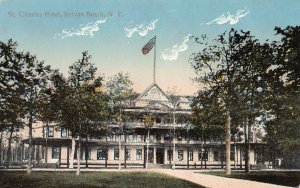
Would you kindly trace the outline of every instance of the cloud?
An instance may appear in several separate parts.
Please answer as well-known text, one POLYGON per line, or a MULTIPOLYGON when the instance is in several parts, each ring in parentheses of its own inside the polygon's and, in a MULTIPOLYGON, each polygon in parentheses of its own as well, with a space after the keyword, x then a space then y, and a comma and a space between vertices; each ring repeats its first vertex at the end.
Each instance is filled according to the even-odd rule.
POLYGON ((231 12, 227 12, 227 15, 224 14, 215 19, 210 21, 205 24, 210 25, 215 23, 216 24, 220 24, 218 25, 224 24, 228 22, 229 22, 230 25, 233 25, 239 22, 239 19, 245 16, 250 12, 247 10, 240 9, 239 11, 238 9, 235 15, 231 14, 229 13, 231 12))
POLYGON ((175 44, 172 48, 173 49, 165 49, 162 53, 160 57, 165 60, 169 61, 173 61, 177 60, 179 53, 180 52, 186 51, 188 49, 188 45, 186 43, 190 40, 191 36, 191 34, 188 34, 188 35, 184 37, 182 42, 180 43, 175 44))
POLYGON ((134 33, 136 32, 141 36, 146 36, 148 32, 148 31, 153 30, 156 28, 156 24, 158 21, 158 19, 156 19, 151 21, 147 24, 142 24, 136 25, 133 27, 129 27, 131 26, 124 27, 124 29, 125 33, 128 38, 131 38, 134 33))
POLYGON ((75 29, 73 28, 69 30, 67 29, 63 29, 60 34, 55 34, 55 38, 58 38, 63 39, 68 37, 79 36, 88 36, 92 37, 94 36, 94 32, 97 32, 99 29, 99 25, 104 23, 106 22, 106 18, 102 20, 98 20, 94 22, 92 22, 85 24, 80 25, 78 29, 75 29))

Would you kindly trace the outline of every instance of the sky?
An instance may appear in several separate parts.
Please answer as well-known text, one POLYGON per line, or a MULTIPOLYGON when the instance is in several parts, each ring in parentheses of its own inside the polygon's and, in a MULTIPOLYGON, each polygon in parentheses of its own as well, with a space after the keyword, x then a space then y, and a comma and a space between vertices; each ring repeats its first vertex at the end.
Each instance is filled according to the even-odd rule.
POLYGON ((274 31, 275 25, 284 28, 289 25, 299 25, 300 11, 300 0, 294 0, 163 0, 48 0, 0 0, 0 40, 6 42, 9 38, 19 43, 18 49, 31 52, 36 55, 39 60, 44 60, 48 64, 66 74, 69 66, 79 59, 82 51, 88 51, 92 57, 92 61, 98 69, 97 74, 106 76, 106 80, 119 72, 128 73, 133 83, 133 87, 136 92, 141 92, 153 83, 153 67, 155 47, 146 56, 141 52, 142 47, 152 38, 156 35, 156 82, 164 91, 175 90, 178 95, 193 95, 200 89, 199 85, 192 80, 196 76, 189 61, 192 53, 199 51, 204 47, 196 43, 191 36, 199 36, 206 34, 211 41, 220 34, 233 28, 240 30, 249 31, 261 41, 268 39, 275 40, 274 31))

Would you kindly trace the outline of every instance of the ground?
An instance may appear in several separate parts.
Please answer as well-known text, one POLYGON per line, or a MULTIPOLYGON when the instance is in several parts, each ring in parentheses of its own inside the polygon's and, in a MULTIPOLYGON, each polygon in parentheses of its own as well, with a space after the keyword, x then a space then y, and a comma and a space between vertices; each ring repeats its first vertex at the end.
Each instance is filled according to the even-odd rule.
POLYGON ((0 172, 0 187, 10 187, 14 188, 19 187, 41 188, 46 187, 87 187, 91 188, 96 187, 190 187, 201 188, 201 186, 187 181, 175 178, 170 176, 152 172, 87 172, 83 172, 80 176, 76 176, 74 172, 33 172, 31 176, 27 175, 26 172, 0 172))
POLYGON ((300 185, 300 171, 252 171, 248 174, 244 172, 240 171, 233 171, 231 176, 227 176, 223 173, 225 172, 207 172, 204 174, 215 175, 225 177, 235 178, 249 180, 261 182, 270 183, 280 185, 296 187, 296 186, 300 185))

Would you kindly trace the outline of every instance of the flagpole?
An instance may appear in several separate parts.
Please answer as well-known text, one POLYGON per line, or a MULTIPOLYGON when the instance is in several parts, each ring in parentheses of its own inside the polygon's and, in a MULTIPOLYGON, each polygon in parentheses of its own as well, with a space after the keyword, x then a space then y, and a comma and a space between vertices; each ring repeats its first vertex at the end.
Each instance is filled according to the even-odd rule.
POLYGON ((156 82, 156 77, 155 73, 156 65, 156 37, 155 35, 155 39, 154 52, 154 61, 153 74, 153 78, 155 84, 156 82))

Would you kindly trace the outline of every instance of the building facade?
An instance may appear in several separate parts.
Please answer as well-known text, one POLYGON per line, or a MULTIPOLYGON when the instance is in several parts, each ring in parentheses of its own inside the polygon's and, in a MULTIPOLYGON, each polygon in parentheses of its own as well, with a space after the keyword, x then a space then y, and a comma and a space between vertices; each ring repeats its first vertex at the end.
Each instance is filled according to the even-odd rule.
MULTIPOLYGON (((188 123, 188 118, 191 113, 191 97, 180 97, 174 102, 157 84, 154 83, 149 87, 134 100, 131 106, 125 109, 124 112, 129 117, 129 120, 120 124, 112 123, 107 123, 108 129, 117 129, 121 126, 125 130, 123 134, 119 135, 115 134, 108 134, 98 139, 88 138, 81 141, 81 151, 76 151, 74 157, 74 164, 76 167, 77 161, 77 152, 80 152, 81 166, 100 168, 116 168, 120 165, 124 168, 138 167, 143 168, 147 166, 155 168, 223 168, 225 165, 225 142, 209 141, 205 143, 198 138, 190 136, 191 127, 188 123), (146 116, 151 116, 152 120, 151 126, 146 125, 143 119, 146 116), (148 158, 147 155, 147 147, 148 149, 148 158)), ((35 165, 62 167, 70 167, 71 143, 71 139, 69 131, 65 129, 57 127, 54 123, 45 127, 42 122, 37 122, 33 128, 33 134, 34 156, 35 165)), ((245 146, 243 142, 232 142, 231 155, 232 167, 239 168, 244 168, 245 160, 245 146)), ((250 164, 255 165, 259 159, 260 155, 258 151, 262 149, 260 143, 250 143, 250 164)), ((23 146, 27 144, 29 139, 23 139, 23 146)), ((76 140, 76 148, 78 144, 78 140, 76 140)))

